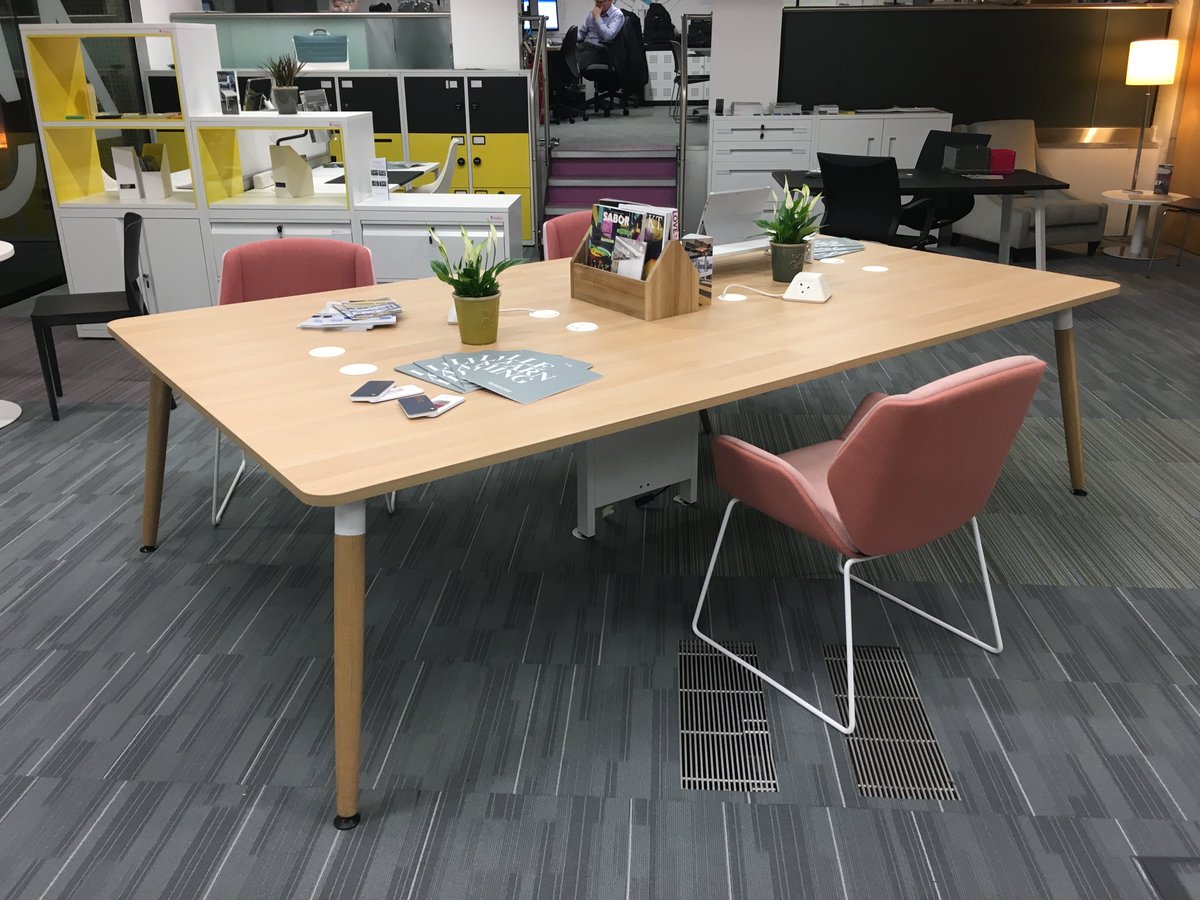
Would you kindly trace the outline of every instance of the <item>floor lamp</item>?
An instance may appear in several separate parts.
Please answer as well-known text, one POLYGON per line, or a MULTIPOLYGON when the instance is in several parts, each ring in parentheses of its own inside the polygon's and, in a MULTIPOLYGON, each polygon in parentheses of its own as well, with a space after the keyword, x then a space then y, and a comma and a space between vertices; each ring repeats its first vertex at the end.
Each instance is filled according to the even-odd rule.
MULTIPOLYGON (((1132 41, 1130 45, 1125 83, 1132 86, 1146 86, 1145 108, 1136 152, 1130 191, 1137 192, 1137 183, 1146 130, 1150 123, 1154 96, 1157 86, 1175 83, 1179 41, 1167 39, 1132 41)), ((1129 232, 1130 207, 1127 212, 1124 234, 1129 232)))

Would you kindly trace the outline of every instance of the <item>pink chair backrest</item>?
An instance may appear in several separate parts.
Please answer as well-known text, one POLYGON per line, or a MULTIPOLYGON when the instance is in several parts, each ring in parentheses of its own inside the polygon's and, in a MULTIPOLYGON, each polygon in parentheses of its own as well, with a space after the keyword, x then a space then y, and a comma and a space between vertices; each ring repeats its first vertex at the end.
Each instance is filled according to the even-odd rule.
POLYGON ((584 210, 557 216, 545 222, 544 248, 546 260, 558 259, 572 256, 591 228, 591 210, 584 210))
POLYGON ((223 257, 219 305, 375 285, 370 251, 363 246, 338 240, 314 238, 282 238, 251 243, 230 249, 223 257))
POLYGON ((828 486, 840 518, 854 544, 866 555, 886 555, 922 546, 958 528, 981 510, 993 489, 1002 466, 1031 403, 1046 364, 1032 356, 1020 356, 988 363, 941 379, 904 395, 889 396, 875 405, 848 434, 828 470, 828 486))

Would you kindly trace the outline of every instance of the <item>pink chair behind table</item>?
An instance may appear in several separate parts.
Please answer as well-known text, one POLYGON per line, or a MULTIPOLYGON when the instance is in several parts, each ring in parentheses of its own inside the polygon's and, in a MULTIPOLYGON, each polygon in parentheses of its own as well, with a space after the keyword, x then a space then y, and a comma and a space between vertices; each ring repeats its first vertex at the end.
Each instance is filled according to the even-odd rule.
MULTIPOLYGON (((223 255, 219 305, 375 285, 370 251, 361 245, 331 239, 311 238, 282 238, 255 242, 230 249, 223 255)), ((218 526, 247 465, 245 453, 224 498, 220 501, 219 480, 221 445, 221 433, 217 431, 215 437, 211 522, 218 526)), ((394 511, 394 494, 387 499, 389 512, 394 511)))
POLYGON ((855 724, 851 580, 983 649, 999 654, 1002 643, 976 516, 987 501, 1031 402, 1046 364, 1032 356, 1019 356, 988 363, 941 379, 903 395, 869 394, 858 406, 838 439, 775 455, 736 438, 721 435, 712 444, 718 486, 733 497, 726 509, 693 619, 693 630, 700 638, 844 734, 853 732, 855 724), (699 631, 699 618, 731 512, 739 501, 836 550, 843 580, 847 659, 848 717, 843 725, 699 631), (994 644, 988 644, 853 575, 850 569, 866 560, 917 548, 944 536, 970 521, 994 633, 994 644))
POLYGON ((331 239, 313 238, 282 238, 251 243, 230 249, 223 257, 219 305, 366 286, 375 284, 370 250, 360 245, 331 239))
POLYGON ((590 230, 591 224, 591 210, 583 210, 557 216, 544 222, 543 245, 546 259, 550 260, 571 257, 590 230))

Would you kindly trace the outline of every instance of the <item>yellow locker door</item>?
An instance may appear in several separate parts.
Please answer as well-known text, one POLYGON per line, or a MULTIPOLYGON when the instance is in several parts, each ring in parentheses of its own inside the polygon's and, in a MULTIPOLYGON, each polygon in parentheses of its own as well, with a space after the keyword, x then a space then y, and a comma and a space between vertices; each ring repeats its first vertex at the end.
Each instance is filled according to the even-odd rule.
MULTIPOLYGON (((409 133, 409 160, 413 162, 435 162, 440 166, 444 164, 451 139, 457 137, 461 143, 466 135, 438 134, 423 134, 409 133)), ((456 157, 452 165, 454 169, 451 191, 465 192, 469 189, 467 155, 467 149, 460 143, 457 149, 456 157)), ((415 186, 430 183, 435 180, 435 176, 429 174, 411 183, 415 186)))
POLYGON ((482 134, 472 133, 470 149, 473 186, 476 190, 520 186, 528 189, 530 181, 530 155, 528 134, 522 133, 498 133, 482 134))

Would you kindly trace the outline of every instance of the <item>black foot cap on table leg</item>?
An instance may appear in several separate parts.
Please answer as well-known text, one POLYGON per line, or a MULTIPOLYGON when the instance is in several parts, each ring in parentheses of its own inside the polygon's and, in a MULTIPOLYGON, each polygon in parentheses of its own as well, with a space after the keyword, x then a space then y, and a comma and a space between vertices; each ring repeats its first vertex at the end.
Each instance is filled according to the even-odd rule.
POLYGON ((336 829, 344 831, 354 829, 360 822, 361 818, 361 814, 357 813, 349 817, 339 816, 335 816, 333 824, 336 829))
POLYGON ((1072 494, 1076 496, 1083 497, 1087 496, 1088 494, 1087 490, 1083 489, 1072 489, 1072 494))
POLYGON ((146 545, 141 547, 139 552, 145 554, 152 553, 156 551, 157 547, 156 545, 146 545))

